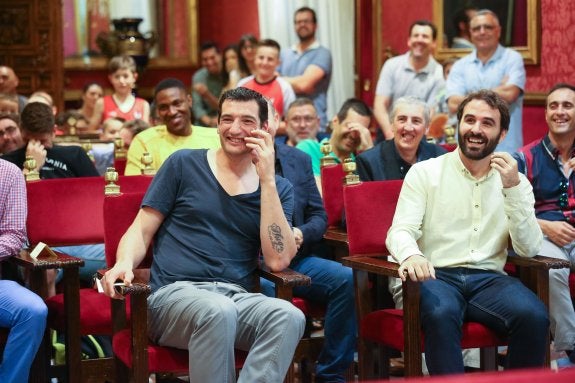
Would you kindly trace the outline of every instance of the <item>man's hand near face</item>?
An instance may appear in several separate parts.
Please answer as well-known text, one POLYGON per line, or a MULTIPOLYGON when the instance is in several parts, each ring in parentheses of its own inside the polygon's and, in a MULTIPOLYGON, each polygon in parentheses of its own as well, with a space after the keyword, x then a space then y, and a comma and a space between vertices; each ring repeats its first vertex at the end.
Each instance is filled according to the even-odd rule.
POLYGON ((35 170, 40 170, 43 166, 46 160, 47 152, 45 148, 40 141, 36 140, 30 140, 27 145, 26 152, 26 157, 30 156, 34 158, 36 162, 36 166, 35 170))
POLYGON ((502 182, 504 188, 508 188, 516 186, 520 183, 517 161, 507 152, 494 152, 491 156, 491 167, 499 172, 502 182))

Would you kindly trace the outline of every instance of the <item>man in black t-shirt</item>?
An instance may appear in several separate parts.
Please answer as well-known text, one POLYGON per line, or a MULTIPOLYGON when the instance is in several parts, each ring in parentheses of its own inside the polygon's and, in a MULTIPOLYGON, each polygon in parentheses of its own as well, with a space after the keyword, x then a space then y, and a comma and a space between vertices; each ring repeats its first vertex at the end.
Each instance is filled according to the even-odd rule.
POLYGON ((12 162, 23 170, 26 175, 27 170, 22 167, 27 156, 32 156, 36 161, 36 169, 42 179, 51 178, 62 178, 95 176, 99 175, 92 162, 83 149, 78 146, 61 146, 53 145, 53 140, 55 136, 54 125, 54 116, 51 108, 46 104, 38 102, 33 102, 26 105, 22 112, 20 128, 24 146, 4 155, 3 159, 12 162))

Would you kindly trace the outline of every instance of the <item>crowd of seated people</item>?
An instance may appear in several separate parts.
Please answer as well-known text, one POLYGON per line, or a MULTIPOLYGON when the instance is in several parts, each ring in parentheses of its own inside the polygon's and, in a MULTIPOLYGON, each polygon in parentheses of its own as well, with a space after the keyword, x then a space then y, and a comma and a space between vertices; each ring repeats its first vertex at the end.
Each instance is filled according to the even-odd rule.
MULTIPOLYGON (((18 77, 11 67, 0 68, 0 171, 21 181, 29 171, 37 171, 42 179, 99 176, 114 164, 115 140, 121 138, 127 153, 126 175, 139 175, 147 165, 157 172, 142 209, 123 240, 119 262, 107 276, 130 283, 136 260, 123 255, 130 248, 139 256, 154 236, 160 240, 152 245, 162 260, 152 266, 153 292, 171 291, 154 296, 153 302, 175 304, 169 315, 179 316, 183 307, 168 298, 193 289, 196 303, 208 317, 233 302, 243 315, 259 321, 265 315, 251 313, 252 305, 257 306, 245 278, 253 272, 257 256, 247 252, 260 247, 267 266, 278 270, 288 266, 313 278, 310 286, 297 288, 293 294, 327 306, 324 328, 326 340, 315 368, 315 381, 343 382, 353 358, 356 330, 351 269, 325 257, 325 249, 317 250, 326 229, 320 175, 321 145, 329 143, 335 163, 353 158, 362 182, 405 179, 393 226, 388 235, 389 254, 400 264, 400 272, 389 287, 399 309, 401 278, 421 281, 426 357, 431 375, 464 372, 458 340, 461 319, 469 316, 510 337, 508 368, 543 367, 547 335, 550 331, 560 367, 575 367, 575 313, 569 289, 570 269, 550 270, 550 308, 545 308, 537 298, 503 276, 501 261, 508 248, 502 239, 511 236, 517 253, 523 256, 543 255, 568 261, 575 267, 575 160, 575 85, 559 83, 548 92, 544 111, 549 131, 538 141, 524 145, 521 136, 521 117, 526 75, 520 54, 499 44, 501 29, 497 15, 489 10, 474 10, 468 21, 472 52, 458 60, 448 60, 449 72, 432 57, 438 30, 429 20, 414 21, 407 34, 408 52, 386 61, 381 70, 373 106, 353 97, 344 101, 335 116, 326 116, 325 95, 331 72, 331 53, 316 41, 317 15, 307 6, 294 13, 294 27, 300 43, 282 49, 276 41, 247 35, 221 52, 214 42, 203 43, 200 50, 201 68, 192 76, 191 87, 172 77, 157 82, 150 102, 132 94, 138 75, 133 58, 121 55, 110 60, 108 77, 114 93, 105 97, 102 86, 92 82, 83 87, 81 108, 57 112, 51 95, 39 89, 27 98, 17 93, 18 77), (213 264, 208 260, 209 249, 189 243, 181 245, 203 261, 191 274, 167 274, 164 248, 168 239, 189 231, 218 242, 224 233, 234 239, 247 235, 251 243, 230 259, 237 271, 225 266, 234 240, 220 242, 223 259, 213 264), (460 273, 480 284, 487 280, 513 292, 498 307, 492 307, 494 293, 479 297, 452 282, 452 273, 460 273), (426 136, 435 114, 449 114, 448 124, 454 124, 458 147, 451 153, 426 136), (470 219, 466 228, 436 222, 455 196, 470 219), (56 136, 79 136, 90 134, 109 145, 86 152, 78 145, 60 145, 56 136), (471 242, 451 257, 448 242, 456 234, 471 242), (440 294, 458 301, 457 310, 445 310, 432 298, 440 294), (497 323, 490 313, 512 307, 508 326, 497 323), (487 62, 500 69, 478 83, 478 73, 487 62), (438 244, 433 225, 449 227, 438 244), (206 213, 205 221, 187 222, 188 215, 206 213), (36 161, 35 169, 24 168, 24 160, 31 155, 36 161), (204 304, 215 295, 222 300, 221 306, 204 304), (453 326, 442 325, 444 316, 457 317, 453 326), (487 203, 480 193, 492 195, 497 189, 497 199, 487 203), (438 193, 456 186, 459 196, 438 193), (234 221, 243 214, 253 227, 234 221), (229 218, 236 227, 219 231, 229 218), (142 163, 144 153, 150 154, 152 163, 142 163), (213 205, 230 211, 209 211, 213 205), (272 174, 284 177, 290 182, 279 181, 272 174), (444 341, 450 334, 449 353, 444 341), (498 237, 497 247, 488 241, 498 237)), ((287 344, 274 332, 235 338, 236 343, 275 346, 286 352, 279 359, 290 359, 302 325, 299 314, 279 303, 282 314, 273 320, 295 332, 287 344)), ((58 249, 87 262, 80 275, 85 281, 105 265, 103 244, 58 249)), ((176 339, 180 329, 160 318, 167 313, 157 311, 150 334, 156 342, 193 350, 176 339)), ((0 200, 0 259, 16 254, 4 244, 5 200, 0 200)), ((261 356, 280 364, 273 374, 284 375, 287 364, 260 350, 261 356)), ((225 329, 235 328, 238 318, 226 316, 225 329)), ((262 284, 264 295, 274 296, 273 286, 262 284)), ((110 284, 104 284, 107 295, 118 298, 110 284)), ((262 304, 270 311, 277 302, 264 300, 262 304)), ((213 332, 208 330, 201 339, 213 341, 213 332)), ((0 367, 0 382, 5 375, 5 360, 0 367)), ((52 276, 51 294, 60 278, 52 276)), ((37 319, 45 314, 38 302, 37 319)), ((4 178, 0 183, 0 195, 4 194, 4 178)), ((19 368, 30 368, 26 359, 19 368)), ((258 375, 248 367, 245 374, 258 375)), ((39 323, 33 331, 44 331, 39 323)))

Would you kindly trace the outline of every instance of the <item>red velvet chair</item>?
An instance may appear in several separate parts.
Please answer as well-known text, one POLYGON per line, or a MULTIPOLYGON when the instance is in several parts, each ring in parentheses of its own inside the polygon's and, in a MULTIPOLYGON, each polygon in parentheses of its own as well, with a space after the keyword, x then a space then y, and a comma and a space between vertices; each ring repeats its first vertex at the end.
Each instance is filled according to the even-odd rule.
MULTIPOLYGON (((419 310, 419 283, 408 281, 403 283, 403 299, 404 311, 391 308, 377 309, 374 302, 373 291, 368 284, 368 273, 374 273, 388 277, 397 277, 398 264, 387 261, 388 252, 385 245, 386 234, 391 225, 402 184, 402 180, 368 182, 344 187, 344 200, 345 204, 350 257, 344 258, 343 263, 353 268, 356 288, 356 301, 359 329, 358 347, 360 380, 389 376, 389 355, 391 349, 404 351, 405 376, 421 376, 421 355, 423 348, 419 310)), ((480 323, 466 322, 463 328, 462 348, 481 348, 481 357, 482 369, 489 370, 496 369, 496 346, 507 344, 506 340, 500 338, 480 323)), ((538 294, 544 303, 548 304, 548 269, 552 267, 564 267, 566 263, 542 257, 539 260, 509 256, 509 260, 519 263, 520 275, 523 281, 538 294), (529 271, 523 270, 522 266, 533 266, 529 271)), ((378 289, 388 289, 386 284, 378 289)))
MULTIPOLYGON (((103 205, 105 182, 103 177, 85 177, 60 179, 43 180, 27 183, 28 201, 28 211, 27 230, 30 243, 33 247, 41 241, 51 246, 65 246, 104 243, 103 205)), ((50 366, 49 376, 66 377, 68 382, 99 382, 105 380, 114 381, 114 366, 112 358, 89 359, 81 360, 80 343, 80 335, 112 335, 111 309, 106 298, 91 288, 80 288, 77 267, 84 262, 75 260, 76 268, 64 268, 63 292, 45 300, 49 310, 48 327, 65 333, 66 364, 61 366, 50 366)), ((122 189, 130 192, 146 190, 152 178, 147 176, 136 176, 132 177, 120 177, 118 183, 122 189)), ((55 262, 54 267, 63 267, 62 263, 55 262)), ((46 357, 49 361, 49 346, 46 357)))
MULTIPOLYGON (((124 382, 147 383, 150 372, 161 373, 177 373, 188 374, 188 351, 167 347, 159 346, 149 341, 147 334, 147 297, 151 291, 148 285, 149 277, 149 268, 151 264, 151 245, 146 258, 135 273, 135 280, 131 287, 124 289, 124 294, 130 297, 130 301, 111 300, 115 326, 113 340, 113 348, 117 361, 117 382, 124 382), (131 310, 130 326, 126 326, 126 314, 127 310, 131 310)), ((112 266, 115 262, 117 247, 122 236, 135 218, 144 195, 143 193, 130 193, 117 196, 109 196, 105 198, 104 207, 105 243, 107 263, 112 266)), ((291 299, 291 290, 294 286, 310 284, 310 278, 288 270, 278 273, 268 273, 262 270, 262 275, 276 283, 276 290, 280 298, 291 299)), ((236 369, 240 369, 246 357, 246 352, 240 351, 236 353, 236 369)), ((286 378, 286 382, 293 382, 295 373, 291 369, 286 378)))

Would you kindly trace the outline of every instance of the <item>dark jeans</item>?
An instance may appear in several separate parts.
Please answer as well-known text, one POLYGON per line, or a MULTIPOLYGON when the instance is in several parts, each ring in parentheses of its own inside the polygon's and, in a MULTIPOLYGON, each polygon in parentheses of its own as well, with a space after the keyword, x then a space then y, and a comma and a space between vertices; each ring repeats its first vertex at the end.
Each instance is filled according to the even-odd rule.
POLYGON ((508 368, 523 368, 543 366, 545 357, 549 330, 549 319, 547 309, 537 296, 516 278, 489 271, 464 268, 445 268, 436 270, 437 279, 423 282, 421 286, 421 316, 422 326, 425 336, 425 358, 430 374, 439 375, 465 372, 461 350, 462 321, 475 321, 483 324, 502 336, 507 336, 509 340, 507 358, 508 368))
MULTIPOLYGON (((357 324, 355 310, 353 275, 352 270, 338 262, 312 256, 308 256, 289 265, 293 270, 311 277, 311 286, 294 287, 294 296, 301 297, 327 306, 324 321, 324 345, 318 359, 315 382, 345 382, 344 373, 353 360, 356 342, 357 324)), ((270 282, 261 278, 261 290, 265 295, 274 296, 274 285, 270 282)))

